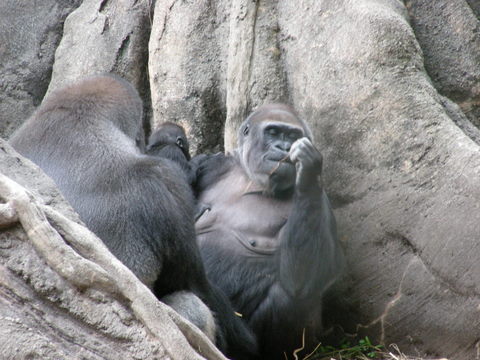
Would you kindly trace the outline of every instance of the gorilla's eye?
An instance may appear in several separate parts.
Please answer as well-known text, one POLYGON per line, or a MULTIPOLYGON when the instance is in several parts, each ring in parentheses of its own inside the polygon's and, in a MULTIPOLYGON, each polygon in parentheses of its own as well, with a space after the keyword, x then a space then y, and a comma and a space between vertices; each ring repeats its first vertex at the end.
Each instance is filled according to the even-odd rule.
POLYGON ((279 130, 273 127, 269 128, 267 130, 268 135, 273 136, 273 137, 278 135, 279 134, 279 130))
POLYGON ((289 139, 293 142, 297 140, 303 136, 303 134, 299 131, 293 131, 288 134, 289 139))
POLYGON ((181 137, 177 137, 176 142, 177 146, 180 146, 178 147, 182 148, 184 147, 184 143, 182 138, 181 137))
POLYGON ((243 131, 243 133, 245 136, 248 135, 249 131, 249 125, 246 125, 243 131))

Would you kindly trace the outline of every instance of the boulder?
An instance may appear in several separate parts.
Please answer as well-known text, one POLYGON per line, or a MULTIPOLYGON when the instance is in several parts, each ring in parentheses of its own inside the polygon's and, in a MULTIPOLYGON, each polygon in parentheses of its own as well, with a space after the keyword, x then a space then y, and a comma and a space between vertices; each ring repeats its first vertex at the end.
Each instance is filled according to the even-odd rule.
POLYGON ((416 37, 423 51, 425 67, 435 86, 439 92, 457 103, 471 122, 480 128, 480 33, 479 29, 480 23, 480 2, 472 0, 468 1, 455 1, 441 0, 437 1, 419 0, 409 0, 405 2, 416 37))
POLYGON ((479 288, 480 234, 480 194, 477 181, 480 170, 479 146, 461 130, 451 118, 459 108, 447 109, 425 70, 421 48, 409 23, 406 8, 394 1, 318 2, 290 3, 282 0, 278 6, 283 50, 293 103, 313 126, 317 141, 325 156, 325 185, 334 202, 340 235, 345 248, 349 266, 348 275, 337 300, 345 305, 336 307, 337 314, 341 314, 340 325, 354 333, 360 332, 387 344, 395 342, 407 353, 444 356, 453 359, 475 358, 480 333, 479 288))
POLYGON ((1 0, 0 6, 0 136, 7 137, 27 118, 40 103, 47 89, 50 80, 55 50, 62 36, 63 23, 67 15, 80 4, 81 0, 49 0, 34 2, 28 4, 14 0, 1 0))
MULTIPOLYGON (((179 113, 184 103, 190 112, 182 118, 206 121, 208 112, 191 98, 214 84, 199 79, 220 79, 214 90, 220 94, 225 120, 225 149, 234 147, 237 124, 259 103, 289 100, 313 129, 316 140, 325 157, 324 184, 334 203, 341 239, 346 251, 349 267, 327 306, 326 318, 330 324, 338 324, 349 334, 366 335, 385 344, 396 343, 407 353, 458 359, 473 358, 480 338, 479 284, 480 269, 479 192, 476 177, 480 171, 479 133, 462 111, 463 107, 440 93, 425 67, 422 45, 412 27, 413 1, 407 7, 397 1, 281 1, 274 3, 237 1, 224 8, 218 3, 172 3, 163 6, 160 36, 150 40, 174 52, 173 66, 168 59, 155 61, 150 47, 150 71, 162 67, 156 79, 159 88, 166 83, 165 92, 158 97, 162 114, 179 113), (163 83, 161 73, 172 79, 163 83), (185 20, 184 14, 196 14, 185 20), (262 97, 259 87, 265 90, 262 97)), ((460 46, 460 36, 456 37, 453 27, 443 35, 460 46)), ((445 78, 456 78, 451 68, 437 67, 445 78)), ((434 12, 426 12, 429 21, 434 21, 434 12)), ((466 11, 465 19, 478 22, 466 11)), ((474 54, 474 43, 465 59, 474 54)))
POLYGON ((94 0, 87 0, 66 18, 62 39, 55 53, 55 59, 51 81, 48 88, 49 93, 53 90, 87 75, 103 73, 114 73, 125 78, 135 86, 144 101, 145 109, 145 128, 149 129, 148 121, 150 110, 150 91, 147 85, 147 76, 146 69, 148 57, 147 47, 152 18, 151 1, 126 0, 122 1, 94 0))
MULTIPOLYGON (((477 178, 480 174, 480 140, 478 104, 479 56, 479 7, 475 0, 446 1, 406 0, 343 0, 255 2, 243 0, 221 1, 157 1, 151 9, 150 2, 87 0, 67 19, 63 38, 56 55, 51 88, 83 74, 110 70, 123 75, 138 87, 145 101, 146 117, 153 128, 163 121, 175 121, 186 127, 194 152, 230 150, 235 146, 237 126, 249 112, 265 102, 281 101, 291 103, 312 128, 316 142, 324 155, 323 183, 333 202, 341 240, 347 256, 348 269, 326 301, 325 324, 350 335, 369 336, 373 342, 396 343, 403 352, 423 356, 442 356, 451 359, 474 359, 480 345, 480 226, 480 192, 477 178)), ((33 60, 23 67, 33 74, 38 73, 33 60)), ((9 96, 16 93, 9 87, 5 92, 9 96)))

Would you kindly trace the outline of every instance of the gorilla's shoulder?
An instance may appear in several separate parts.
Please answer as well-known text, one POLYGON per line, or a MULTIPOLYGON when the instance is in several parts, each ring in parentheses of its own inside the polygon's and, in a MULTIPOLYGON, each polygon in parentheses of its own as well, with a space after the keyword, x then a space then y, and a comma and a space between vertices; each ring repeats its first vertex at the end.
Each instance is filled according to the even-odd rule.
POLYGON ((169 159, 141 154, 143 155, 136 155, 130 159, 129 163, 126 167, 125 172, 128 172, 127 176, 135 181, 141 187, 151 188, 150 190, 154 192, 160 187, 166 186, 168 188, 189 188, 188 184, 185 179, 185 175, 179 165, 169 159))
POLYGON ((235 157, 230 155, 226 155, 222 153, 215 153, 217 154, 208 155, 202 154, 195 157, 190 161, 193 163, 196 170, 196 177, 195 192, 198 194, 207 188, 212 184, 216 183, 221 177, 227 173, 236 165, 237 161, 235 157))

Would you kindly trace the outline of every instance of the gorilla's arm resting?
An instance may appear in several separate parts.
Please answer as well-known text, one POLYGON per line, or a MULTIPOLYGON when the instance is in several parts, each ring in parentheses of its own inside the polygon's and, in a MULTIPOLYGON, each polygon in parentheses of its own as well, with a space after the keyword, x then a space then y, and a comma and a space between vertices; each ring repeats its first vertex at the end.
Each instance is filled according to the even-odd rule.
POLYGON ((291 297, 304 298, 314 295, 319 295, 329 286, 333 283, 343 267, 343 255, 337 240, 335 219, 326 193, 318 185, 314 185, 308 192, 294 192, 293 207, 287 221, 279 235, 279 247, 277 255, 278 272, 280 284, 291 297))

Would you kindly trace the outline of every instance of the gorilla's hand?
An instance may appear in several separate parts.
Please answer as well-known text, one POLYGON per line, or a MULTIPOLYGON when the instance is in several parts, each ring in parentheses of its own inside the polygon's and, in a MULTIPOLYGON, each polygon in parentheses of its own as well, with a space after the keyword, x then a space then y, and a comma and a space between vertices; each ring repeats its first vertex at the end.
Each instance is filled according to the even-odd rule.
POLYGON ((301 191, 307 191, 317 180, 317 176, 321 175, 323 158, 321 154, 307 137, 303 137, 294 142, 292 145, 289 153, 290 159, 296 166, 296 188, 301 191))

